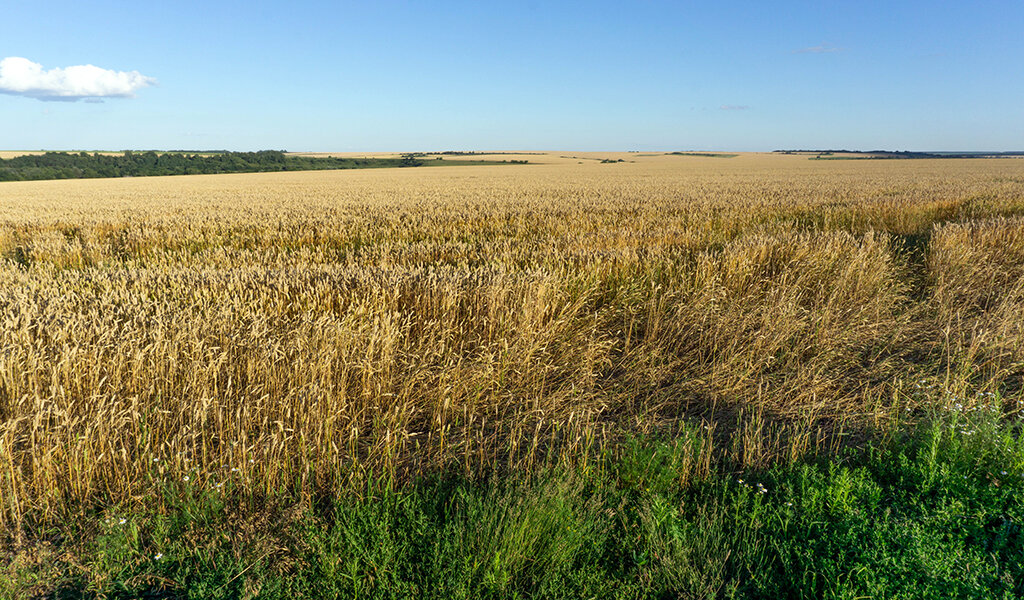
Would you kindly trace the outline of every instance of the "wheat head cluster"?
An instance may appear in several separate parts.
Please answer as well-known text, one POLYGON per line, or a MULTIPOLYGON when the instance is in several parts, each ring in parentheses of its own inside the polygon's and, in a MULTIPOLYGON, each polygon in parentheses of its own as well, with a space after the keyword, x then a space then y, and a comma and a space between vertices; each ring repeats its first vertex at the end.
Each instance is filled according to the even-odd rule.
POLYGON ((789 454, 811 452, 942 400, 917 394, 922 382, 995 394, 1010 411, 1024 388, 1024 160, 811 161, 795 156, 744 155, 734 158, 624 156, 623 163, 562 159, 555 153, 525 165, 10 183, 0 185, 0 528, 10 531, 105 503, 155 503, 167 489, 208 489, 230 479, 237 493, 256 498, 334 493, 367 476, 411 477, 448 468, 500 473, 568 462, 582 466, 626 436, 642 434, 691 435, 696 474, 721 457, 749 467, 789 454))

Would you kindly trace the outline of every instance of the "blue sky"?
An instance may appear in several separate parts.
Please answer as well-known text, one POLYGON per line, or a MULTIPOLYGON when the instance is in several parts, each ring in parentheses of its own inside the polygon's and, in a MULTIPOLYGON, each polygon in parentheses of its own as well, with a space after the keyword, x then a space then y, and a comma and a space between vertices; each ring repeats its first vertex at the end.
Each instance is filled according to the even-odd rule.
POLYGON ((0 58, 19 57, 41 66, 43 72, 85 64, 109 71, 109 86, 87 90, 112 97, 71 99, 85 88, 60 89, 73 96, 56 102, 8 73, 5 93, 0 93, 0 149, 275 149, 329 151, 532 149, 625 150, 828 148, 934 150, 1024 150, 1024 2, 736 2, 698 3, 641 1, 593 2, 361 2, 276 1, 84 2, 6 0, 0 24, 0 58))

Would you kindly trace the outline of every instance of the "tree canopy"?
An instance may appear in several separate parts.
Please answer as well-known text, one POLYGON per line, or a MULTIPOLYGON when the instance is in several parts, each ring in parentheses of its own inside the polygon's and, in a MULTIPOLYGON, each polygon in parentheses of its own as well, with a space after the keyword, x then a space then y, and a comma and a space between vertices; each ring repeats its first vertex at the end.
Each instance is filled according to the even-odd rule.
POLYGON ((151 151, 143 152, 126 151, 122 154, 103 154, 52 152, 36 155, 26 155, 0 160, 0 181, 148 176, 261 172, 420 166, 423 162, 412 157, 394 158, 348 158, 291 156, 282 151, 265 150, 256 152, 223 152, 208 154, 177 152, 159 153, 151 151))

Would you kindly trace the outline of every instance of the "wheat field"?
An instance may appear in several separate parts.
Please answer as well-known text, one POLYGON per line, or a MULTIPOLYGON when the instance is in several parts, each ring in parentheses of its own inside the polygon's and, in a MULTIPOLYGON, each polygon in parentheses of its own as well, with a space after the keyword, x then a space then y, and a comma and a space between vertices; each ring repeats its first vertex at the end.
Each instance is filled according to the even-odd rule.
POLYGON ((406 478, 443 468, 490 473, 587 460, 629 435, 703 425, 694 470, 721 454, 750 466, 787 454, 812 452, 940 400, 918 392, 935 384, 957 393, 956 402, 975 402, 975 391, 999 397, 1007 413, 1016 410, 1024 387, 1024 160, 813 161, 799 156, 743 154, 735 158, 556 152, 523 157, 530 165, 29 182, 0 184, 0 528, 9 532, 109 503, 155 503, 167 487, 210 488, 229 478, 254 497, 329 493, 371 473, 406 478))

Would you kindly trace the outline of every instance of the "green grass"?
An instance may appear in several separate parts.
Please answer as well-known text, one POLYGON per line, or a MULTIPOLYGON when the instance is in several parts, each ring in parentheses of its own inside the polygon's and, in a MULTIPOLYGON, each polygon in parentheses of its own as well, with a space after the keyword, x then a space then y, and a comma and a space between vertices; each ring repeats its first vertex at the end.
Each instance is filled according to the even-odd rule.
POLYGON ((686 438, 626 440, 617 451, 586 468, 553 469, 524 478, 497 477, 484 481, 442 475, 402 487, 373 481, 351 497, 305 499, 289 506, 260 507, 267 497, 234 487, 229 473, 223 474, 224 486, 199 492, 184 482, 167 483, 168 509, 160 513, 138 512, 128 507, 98 507, 88 518, 42 533, 0 563, 0 597, 107 598, 861 598, 1018 598, 1024 593, 1024 444, 1014 420, 983 409, 929 415, 838 456, 801 460, 756 472, 734 472, 726 460, 715 465, 708 477, 679 479, 691 451, 686 438))

